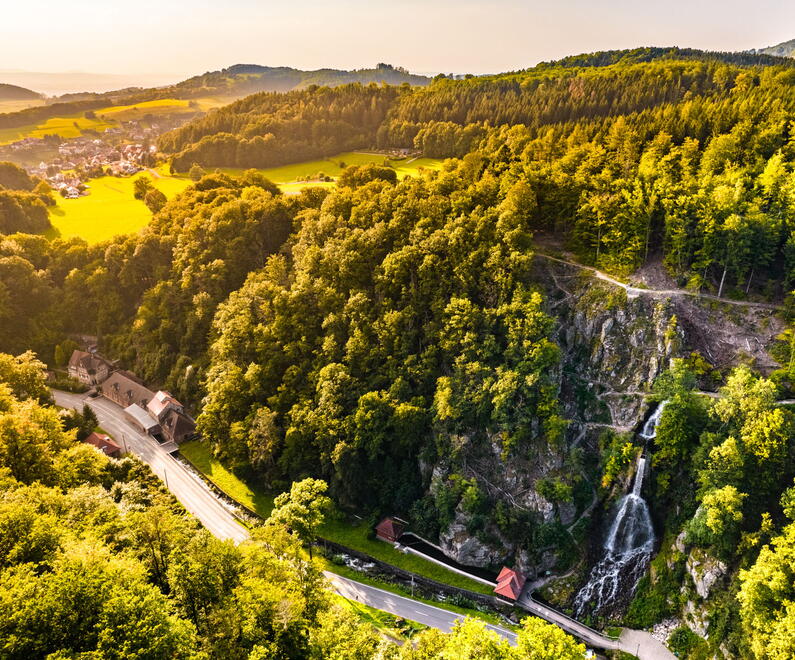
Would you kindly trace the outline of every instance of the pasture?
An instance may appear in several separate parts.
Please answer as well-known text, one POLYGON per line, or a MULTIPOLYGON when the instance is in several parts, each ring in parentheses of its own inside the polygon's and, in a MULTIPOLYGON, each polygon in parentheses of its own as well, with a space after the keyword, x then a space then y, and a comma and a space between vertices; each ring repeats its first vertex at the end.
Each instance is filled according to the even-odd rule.
POLYGON ((148 173, 142 173, 129 178, 106 177, 89 180, 89 195, 75 199, 64 199, 57 196, 57 206, 50 212, 50 220, 53 227, 46 235, 51 238, 79 236, 91 244, 97 243, 119 235, 135 233, 148 224, 152 214, 142 201, 136 200, 133 195, 133 181, 140 176, 146 176, 153 180, 155 187, 171 198, 186 188, 190 182, 176 177, 153 177, 148 173))
POLYGON ((0 101, 0 114, 17 112, 32 107, 37 107, 44 104, 44 100, 38 99, 30 99, 26 100, 14 100, 0 101))
MULTIPOLYGON (((428 158, 398 159, 390 159, 381 154, 362 152, 346 152, 327 158, 286 165, 280 167, 260 169, 258 171, 275 183, 286 193, 295 193, 306 187, 334 187, 334 182, 309 181, 303 180, 321 173, 336 179, 346 166, 371 164, 386 165, 395 169, 400 179, 410 176, 417 176, 422 169, 440 169, 442 161, 438 159, 428 158)), ((246 170, 242 168, 218 168, 222 172, 236 177, 246 170)), ((166 172, 168 166, 162 166, 159 171, 166 172)), ((215 171, 212 167, 207 171, 215 171)))
POLYGON ((41 138, 47 135, 55 134, 63 138, 71 138, 78 137, 86 130, 102 131, 115 124, 99 119, 88 119, 82 113, 60 117, 55 117, 38 123, 12 128, 0 129, 0 145, 7 144, 30 137, 41 138))
POLYGON ((172 99, 158 99, 130 105, 111 106, 97 110, 96 114, 99 119, 118 121, 125 121, 140 120, 147 115, 157 116, 194 113, 200 110, 199 105, 192 106, 188 100, 172 99))

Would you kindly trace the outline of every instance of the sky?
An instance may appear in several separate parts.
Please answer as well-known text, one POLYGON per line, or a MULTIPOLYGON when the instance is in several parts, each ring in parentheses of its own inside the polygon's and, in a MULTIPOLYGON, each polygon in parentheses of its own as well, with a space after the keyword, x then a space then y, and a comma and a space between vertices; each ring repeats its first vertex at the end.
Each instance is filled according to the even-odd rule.
POLYGON ((403 66, 415 72, 486 73, 520 69, 571 54, 648 45, 692 47, 713 50, 740 50, 771 45, 795 38, 795 0, 438 0, 136 0, 127 4, 110 0, 3 0, 0 28, 0 71, 90 72, 170 81, 237 63, 293 66, 299 68, 368 68, 380 61, 403 66))

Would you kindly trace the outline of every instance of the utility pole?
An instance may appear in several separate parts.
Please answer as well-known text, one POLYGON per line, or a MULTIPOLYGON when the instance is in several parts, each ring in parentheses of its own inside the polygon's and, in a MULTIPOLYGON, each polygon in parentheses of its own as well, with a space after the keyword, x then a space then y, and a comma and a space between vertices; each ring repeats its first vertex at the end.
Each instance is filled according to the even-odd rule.
POLYGON ((164 479, 167 490, 169 488, 168 485, 167 473, 167 469, 164 465, 164 479))
POLYGON ((126 435, 122 434, 122 437, 124 452, 126 455, 128 452, 125 436, 126 435))

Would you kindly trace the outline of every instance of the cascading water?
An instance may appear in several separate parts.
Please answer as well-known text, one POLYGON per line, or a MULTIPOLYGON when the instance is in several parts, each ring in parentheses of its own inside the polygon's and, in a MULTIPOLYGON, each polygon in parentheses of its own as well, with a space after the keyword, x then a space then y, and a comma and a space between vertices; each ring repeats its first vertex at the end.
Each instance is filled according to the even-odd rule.
MULTIPOLYGON (((589 612, 596 614, 606 613, 631 596, 639 580, 646 571, 654 547, 655 537, 648 505, 640 495, 646 466, 646 459, 642 454, 639 459, 632 491, 620 500, 617 511, 603 545, 605 553, 601 561, 593 567, 588 583, 578 593, 574 602, 574 612, 577 618, 589 612)), ((663 401, 648 420, 639 434, 646 442, 656 437, 656 428, 665 405, 663 401)))

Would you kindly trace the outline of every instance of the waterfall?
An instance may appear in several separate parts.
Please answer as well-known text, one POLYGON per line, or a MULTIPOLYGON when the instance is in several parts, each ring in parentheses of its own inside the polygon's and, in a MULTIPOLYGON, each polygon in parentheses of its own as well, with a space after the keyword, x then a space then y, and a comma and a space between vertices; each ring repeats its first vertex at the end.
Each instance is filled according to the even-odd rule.
MULTIPOLYGON (((646 468, 646 458, 642 454, 638 460, 632 491, 621 498, 603 546, 604 551, 603 558, 593 567, 587 584, 578 592, 574 602, 575 616, 579 617, 587 613, 606 613, 633 594, 638 581, 646 571, 654 547, 655 537, 648 505, 641 495, 641 491, 646 468)), ((666 402, 662 402, 647 421, 639 435, 645 442, 656 437, 656 429, 666 402)))

